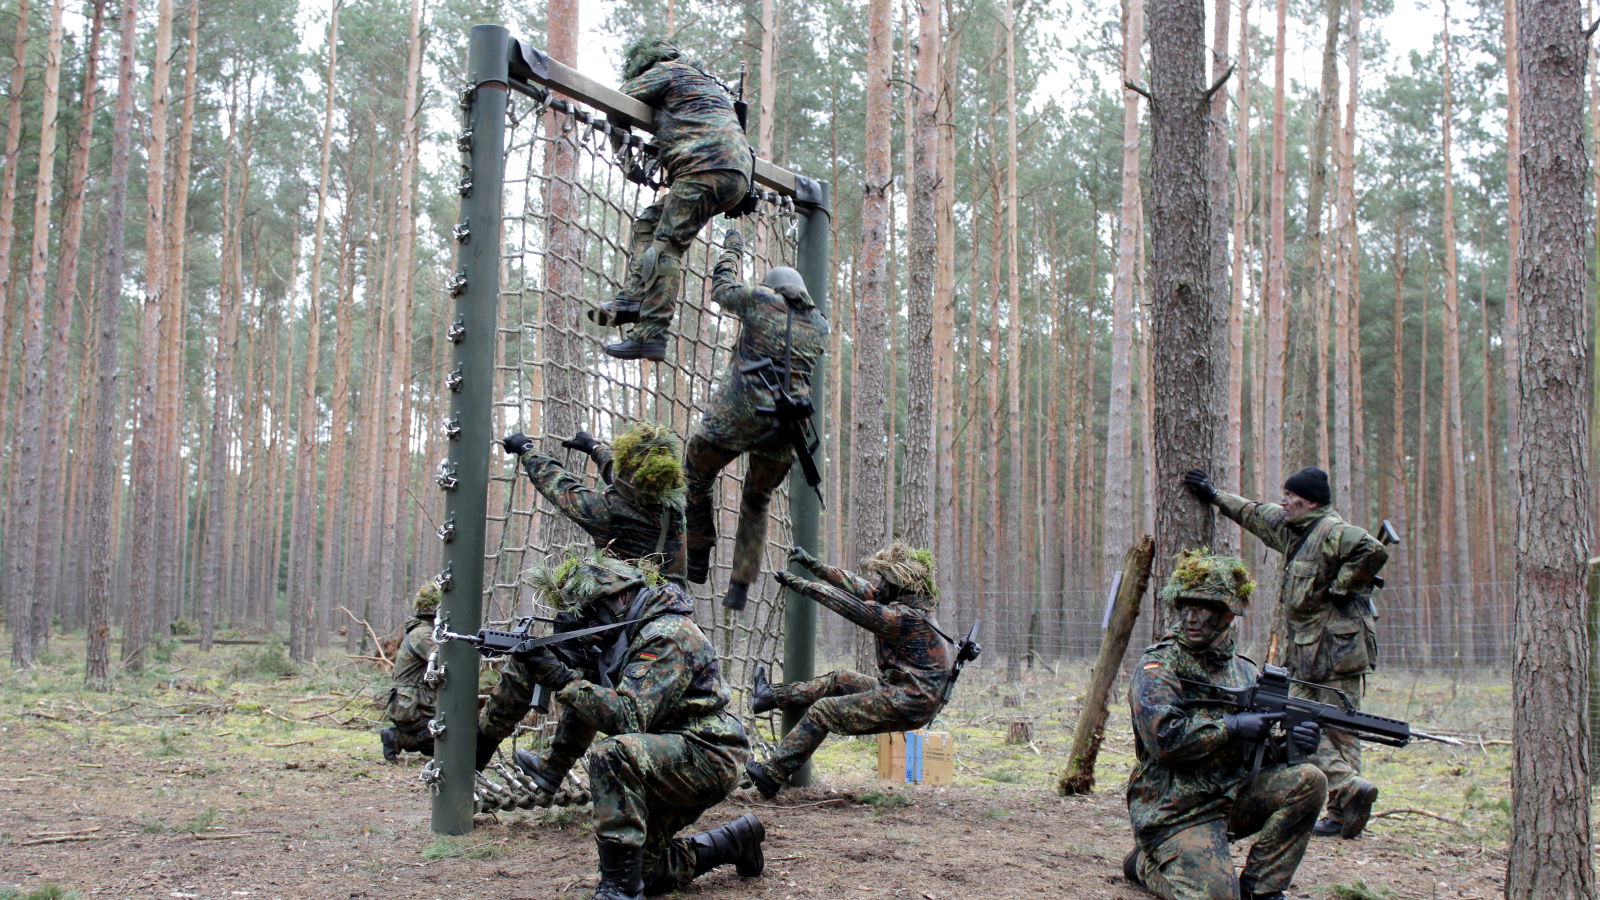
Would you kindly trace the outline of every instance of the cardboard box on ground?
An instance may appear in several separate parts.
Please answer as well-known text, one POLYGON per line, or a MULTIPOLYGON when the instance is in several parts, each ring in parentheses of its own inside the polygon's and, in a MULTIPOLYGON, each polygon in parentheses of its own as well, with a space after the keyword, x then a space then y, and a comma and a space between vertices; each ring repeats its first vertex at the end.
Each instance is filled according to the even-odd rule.
POLYGON ((920 730, 911 732, 893 732, 878 735, 878 778, 889 780, 932 785, 949 785, 952 779, 954 756, 953 739, 949 732, 930 732, 920 730))

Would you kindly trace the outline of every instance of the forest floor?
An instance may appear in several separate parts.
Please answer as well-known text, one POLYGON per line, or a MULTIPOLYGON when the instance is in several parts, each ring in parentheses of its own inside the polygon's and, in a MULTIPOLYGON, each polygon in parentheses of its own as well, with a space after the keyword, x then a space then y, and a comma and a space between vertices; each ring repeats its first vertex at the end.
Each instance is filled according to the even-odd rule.
MULTIPOLYGON (((161 650, 143 675, 122 677, 107 694, 82 690, 82 641, 57 638, 39 669, 0 676, 0 898, 444 898, 465 896, 581 900, 594 888, 595 858, 586 809, 481 815, 471 835, 443 839, 429 832, 428 796, 415 755, 400 765, 383 764, 374 732, 386 677, 364 664, 341 659, 297 671, 276 644, 220 647, 207 656, 187 644, 161 650)), ((1088 663, 1068 662, 1002 682, 992 668, 970 674, 938 727, 955 734, 955 783, 940 787, 878 781, 873 739, 831 738, 817 758, 814 787, 785 792, 774 804, 741 790, 701 819, 706 828, 754 811, 768 827, 766 875, 748 881, 723 868, 675 896, 717 898, 1137 898, 1147 896, 1121 879, 1120 862, 1131 843, 1122 791, 1134 756, 1120 685, 1093 795, 1062 799, 1054 791, 1087 674, 1088 663), (1034 740, 1006 745, 1008 725, 1031 716, 1034 740)), ((1368 771, 1383 792, 1369 832, 1358 840, 1315 839, 1291 898, 1488 898, 1502 895, 1509 815, 1509 688, 1505 674, 1481 673, 1470 684, 1393 672, 1381 677, 1367 708, 1470 740, 1461 749, 1423 742, 1405 748, 1367 747, 1368 771)), ((1234 845, 1240 865, 1248 842, 1234 845)))

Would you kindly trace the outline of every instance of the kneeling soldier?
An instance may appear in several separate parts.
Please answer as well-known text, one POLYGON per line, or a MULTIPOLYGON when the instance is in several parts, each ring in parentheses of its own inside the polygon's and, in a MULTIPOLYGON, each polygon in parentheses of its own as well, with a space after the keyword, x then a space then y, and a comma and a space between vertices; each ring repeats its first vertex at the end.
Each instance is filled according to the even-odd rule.
POLYGON ((561 445, 590 455, 599 470, 604 489, 593 488, 563 467, 559 461, 536 450, 532 439, 517 431, 499 442, 508 454, 517 456, 532 483, 559 511, 590 534, 596 548, 620 560, 647 559, 666 577, 681 586, 685 576, 684 532, 685 477, 683 472, 681 442, 666 426, 638 423, 618 437, 611 448, 582 430, 561 445))
POLYGON ((1129 692, 1138 759, 1126 793, 1137 846, 1124 861, 1124 875, 1158 896, 1172 900, 1281 900, 1304 854, 1327 789, 1326 777, 1313 764, 1284 765, 1284 738, 1306 753, 1316 750, 1321 728, 1306 722, 1284 737, 1271 734, 1281 715, 1257 713, 1224 714, 1206 684, 1243 689, 1256 681, 1254 664, 1235 653, 1234 617, 1245 612, 1255 584, 1241 560, 1186 550, 1160 596, 1175 609, 1176 620, 1165 638, 1145 651, 1134 672, 1129 692), (1235 878, 1228 841, 1257 834, 1242 874, 1235 878))
POLYGON ((694 603, 682 589, 629 564, 594 553, 530 572, 530 582, 548 604, 578 620, 576 627, 628 623, 598 637, 603 649, 578 671, 550 656, 534 655, 510 658, 480 717, 477 762, 480 771, 529 710, 535 684, 552 689, 562 708, 551 745, 543 756, 519 753, 518 763, 534 782, 554 794, 571 767, 586 751, 601 879, 594 900, 629 900, 677 889, 715 866, 732 863, 743 877, 762 874, 764 827, 752 814, 687 839, 673 836, 723 799, 734 786, 750 751, 743 726, 726 708, 729 698, 715 649, 691 618, 694 603))
POLYGON ((398 763, 400 751, 413 751, 432 757, 435 741, 427 726, 435 714, 437 688, 425 679, 429 659, 436 647, 433 637, 434 622, 440 599, 439 587, 430 582, 418 590, 413 603, 413 615, 405 622, 405 634, 397 650, 392 672, 392 684, 386 704, 386 714, 394 726, 379 731, 384 760, 398 763))
POLYGON ((931 553, 896 543, 866 560, 866 572, 876 577, 873 583, 847 571, 822 564, 800 546, 791 551, 790 560, 812 571, 827 583, 811 582, 785 571, 776 574, 778 581, 875 633, 880 678, 841 669, 810 681, 772 685, 763 666, 757 666, 751 697, 753 711, 759 714, 773 708, 807 710, 765 763, 751 762, 746 769, 755 787, 770 800, 815 751, 830 731, 852 735, 912 730, 926 726, 939 711, 956 656, 952 640, 940 630, 934 617, 938 596, 931 553))

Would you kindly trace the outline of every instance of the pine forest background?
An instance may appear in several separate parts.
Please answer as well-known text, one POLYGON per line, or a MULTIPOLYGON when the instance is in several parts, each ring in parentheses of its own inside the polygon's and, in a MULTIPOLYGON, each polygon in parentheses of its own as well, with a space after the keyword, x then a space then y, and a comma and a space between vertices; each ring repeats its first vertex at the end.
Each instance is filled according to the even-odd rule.
MULTIPOLYGON (((5 612, 15 665, 30 666, 55 632, 88 630, 92 672, 138 671, 153 641, 278 631, 302 662, 362 636, 340 606, 386 633, 403 618, 410 591, 437 570, 441 496, 428 477, 439 458, 451 226, 456 218, 453 112, 469 25, 495 21, 544 46, 547 12, 456 0, 354 0, 332 9, 282 0, 3 1, 5 103, 0 178, 0 428, 5 612)), ((1092 655, 1109 578, 1135 536, 1153 530, 1152 363, 1144 199, 1150 192, 1143 1, 967 3, 621 0, 581 14, 622 43, 653 22, 729 79, 746 63, 759 153, 835 186, 823 557, 849 564, 895 535, 937 550, 948 628, 983 614, 993 659, 1092 655)), ((1340 512, 1365 527, 1390 518, 1405 538, 1386 572, 1384 651, 1405 664, 1465 668, 1510 662, 1517 447, 1515 241, 1520 193, 1506 50, 1514 26, 1501 2, 1438 2, 1414 12, 1436 32, 1423 51, 1396 52, 1373 26, 1392 0, 1218 1, 1206 47, 1218 89, 1206 166, 1215 207, 1211 263, 1228 339, 1208 351, 1227 365, 1229 450, 1213 470, 1220 487, 1276 500, 1283 477, 1306 463, 1330 469, 1340 512), (1315 64, 1293 66, 1275 103, 1277 50, 1315 64)), ((1228 524, 1218 544, 1246 554, 1271 592, 1276 564, 1228 524)), ((846 654, 853 636, 829 620, 830 647, 846 654)), ((548 16, 572 18, 578 6, 554 2, 548 16)))

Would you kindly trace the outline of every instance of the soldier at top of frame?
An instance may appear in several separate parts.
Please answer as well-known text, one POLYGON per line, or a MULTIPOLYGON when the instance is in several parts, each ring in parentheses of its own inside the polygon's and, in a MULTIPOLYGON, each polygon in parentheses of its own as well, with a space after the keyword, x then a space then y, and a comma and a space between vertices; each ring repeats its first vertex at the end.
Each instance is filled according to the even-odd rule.
POLYGON ((639 213, 631 228, 625 281, 614 297, 588 312, 590 320, 602 325, 631 326, 622 340, 605 346, 605 353, 617 359, 665 360, 668 331, 683 281, 682 259, 700 230, 717 213, 740 211, 751 192, 754 158, 732 95, 726 86, 672 42, 657 38, 641 38, 626 49, 620 91, 655 108, 655 135, 643 154, 635 158, 620 133, 612 138, 631 180, 668 189, 666 194, 639 213))

